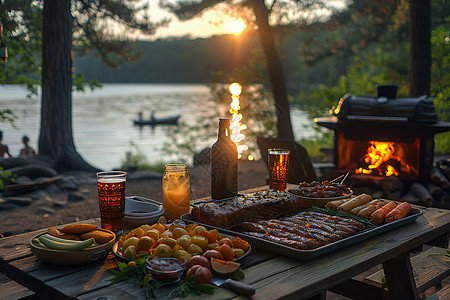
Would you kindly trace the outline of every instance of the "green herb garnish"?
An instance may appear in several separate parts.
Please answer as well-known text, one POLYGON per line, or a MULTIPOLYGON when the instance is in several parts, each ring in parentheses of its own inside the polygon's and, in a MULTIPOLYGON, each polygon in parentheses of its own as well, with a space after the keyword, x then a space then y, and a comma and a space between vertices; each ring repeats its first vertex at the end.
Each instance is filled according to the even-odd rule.
POLYGON ((169 297, 171 297, 173 293, 179 292, 180 296, 180 298, 184 298, 190 296, 188 295, 196 296, 202 294, 202 293, 207 294, 213 294, 214 292, 216 287, 210 284, 196 284, 194 283, 195 279, 195 276, 190 276, 192 277, 187 278, 185 282, 180 286, 170 292, 169 297))
POLYGON ((365 226, 366 229, 369 229, 377 227, 373 222, 367 219, 361 218, 349 213, 344 211, 331 209, 322 208, 315 206, 313 206, 306 211, 309 211, 316 212, 333 215, 338 216, 355 219, 357 221, 361 223, 365 226))
POLYGON ((234 272, 231 276, 232 279, 235 280, 239 281, 244 279, 245 278, 245 274, 240 267, 236 272, 234 272))
POLYGON ((154 298, 156 298, 155 289, 168 284, 169 283, 163 283, 153 280, 152 275, 147 272, 146 267, 146 258, 139 258, 135 260, 136 266, 129 266, 127 263, 116 260, 118 268, 113 269, 109 270, 114 274, 113 278, 109 280, 111 285, 121 281, 123 281, 139 285, 143 287, 147 298, 151 298, 148 293, 148 289, 150 289, 154 298))

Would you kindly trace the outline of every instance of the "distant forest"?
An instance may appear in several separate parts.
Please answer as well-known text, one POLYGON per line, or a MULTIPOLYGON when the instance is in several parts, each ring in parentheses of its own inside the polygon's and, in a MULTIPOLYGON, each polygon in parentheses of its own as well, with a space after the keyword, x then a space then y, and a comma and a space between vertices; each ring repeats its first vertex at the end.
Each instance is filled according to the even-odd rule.
MULTIPOLYGON (((181 38, 150 41, 140 41, 135 44, 135 49, 142 52, 143 57, 135 62, 121 62, 120 68, 112 69, 108 67, 92 52, 84 57, 77 56, 74 61, 75 70, 82 74, 89 80, 96 79, 104 83, 206 83, 210 81, 212 72, 221 71, 227 73, 247 65, 251 59, 260 48, 258 37, 255 33, 247 33, 239 36, 231 35, 214 36, 210 38, 201 38, 197 39, 181 38)), ((352 58, 344 58, 335 56, 331 59, 326 59, 313 67, 308 66, 303 61, 300 48, 303 44, 301 34, 292 34, 279 39, 279 51, 285 74, 286 81, 289 86, 320 84, 335 84, 341 74, 345 74, 345 67, 352 58)))

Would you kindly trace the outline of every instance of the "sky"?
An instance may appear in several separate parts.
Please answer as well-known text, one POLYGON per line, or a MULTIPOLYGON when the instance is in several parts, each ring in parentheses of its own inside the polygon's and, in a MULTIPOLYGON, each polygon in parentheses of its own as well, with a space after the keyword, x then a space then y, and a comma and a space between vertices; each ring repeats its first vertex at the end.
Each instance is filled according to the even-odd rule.
MULTIPOLYGON (((164 38, 178 36, 184 36, 189 35, 193 38, 204 38, 216 35, 228 34, 231 33, 238 34, 237 29, 240 25, 236 21, 236 20, 226 15, 215 9, 209 9, 200 17, 187 21, 180 22, 177 18, 161 8, 159 8, 157 0, 149 0, 150 10, 150 14, 152 21, 157 21, 169 16, 172 20, 168 27, 159 28, 156 33, 151 39, 164 38)), ((329 0, 328 4, 337 7, 344 7, 344 0, 329 0)))
POLYGON ((158 7, 156 1, 150 1, 150 14, 154 22, 168 16, 172 20, 168 27, 163 27, 158 29, 154 37, 155 38, 164 38, 170 36, 182 36, 189 35, 196 38, 204 38, 221 34, 232 33, 230 29, 227 26, 228 23, 235 20, 212 9, 209 10, 200 17, 187 21, 180 22, 177 18, 166 11, 158 7))

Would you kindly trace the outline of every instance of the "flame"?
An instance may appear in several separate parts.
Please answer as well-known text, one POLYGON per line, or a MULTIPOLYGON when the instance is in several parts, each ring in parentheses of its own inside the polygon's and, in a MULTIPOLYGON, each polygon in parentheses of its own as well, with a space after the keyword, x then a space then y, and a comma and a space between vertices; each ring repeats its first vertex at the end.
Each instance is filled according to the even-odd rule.
MULTIPOLYGON (((241 124, 242 119, 242 115, 243 114, 239 113, 240 107, 240 103, 239 96, 242 91, 242 86, 238 83, 233 83, 229 86, 229 90, 232 95, 231 97, 232 101, 230 105, 230 109, 229 111, 232 116, 231 121, 230 127, 231 133, 230 138, 236 143, 238 150, 238 158, 242 158, 242 152, 248 149, 248 145, 239 144, 246 136, 240 132, 248 127, 246 124, 241 124)), ((249 155, 248 160, 253 160, 249 155)))
POLYGON ((394 167, 388 164, 384 167, 385 171, 381 170, 382 165, 390 160, 393 156, 395 151, 394 142, 388 142, 370 141, 370 145, 364 157, 364 161, 367 165, 367 169, 360 167, 355 170, 355 174, 371 174, 373 170, 377 170, 382 173, 386 176, 398 176, 398 173, 394 167))

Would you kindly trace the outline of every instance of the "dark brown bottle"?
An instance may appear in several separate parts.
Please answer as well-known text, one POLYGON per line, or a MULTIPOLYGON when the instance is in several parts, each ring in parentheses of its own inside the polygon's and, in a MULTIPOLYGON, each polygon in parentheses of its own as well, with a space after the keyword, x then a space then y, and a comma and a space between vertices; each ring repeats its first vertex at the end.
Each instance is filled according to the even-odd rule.
POLYGON ((237 187, 238 175, 237 171, 238 167, 238 160, 237 145, 231 140, 230 133, 231 135, 230 126, 230 119, 221 118, 219 121, 219 129, 217 141, 213 144, 211 152, 211 195, 212 199, 221 199, 236 196, 237 194, 237 187))

